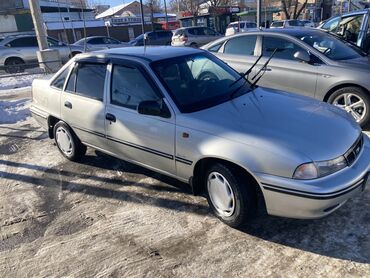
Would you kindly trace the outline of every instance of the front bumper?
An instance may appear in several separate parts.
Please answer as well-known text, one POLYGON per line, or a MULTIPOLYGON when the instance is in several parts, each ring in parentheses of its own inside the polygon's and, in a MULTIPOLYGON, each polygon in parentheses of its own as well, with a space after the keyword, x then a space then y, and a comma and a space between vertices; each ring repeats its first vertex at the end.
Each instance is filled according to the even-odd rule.
POLYGON ((258 173, 256 175, 259 181, 265 200, 267 212, 272 215, 294 218, 307 219, 321 218, 333 212, 340 207, 349 199, 359 194, 365 190, 366 186, 370 185, 370 140, 365 134, 363 149, 354 164, 341 170, 336 173, 320 178, 311 180, 298 180, 258 173))

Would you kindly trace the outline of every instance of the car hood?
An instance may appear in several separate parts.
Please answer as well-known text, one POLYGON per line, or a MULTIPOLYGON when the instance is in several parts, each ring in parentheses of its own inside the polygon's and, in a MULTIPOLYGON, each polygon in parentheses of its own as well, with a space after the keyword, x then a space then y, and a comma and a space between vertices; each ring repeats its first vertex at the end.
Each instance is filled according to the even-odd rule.
POLYGON ((314 161, 319 161, 332 159, 344 154, 354 143, 361 133, 361 129, 351 116, 342 110, 331 105, 305 97, 259 87, 251 92, 229 101, 208 109, 188 114, 178 118, 178 124, 190 129, 194 129, 233 141, 245 144, 277 154, 287 150, 305 157, 314 161))
POLYGON ((337 61, 337 64, 341 66, 348 67, 356 69, 362 69, 360 70, 370 71, 370 58, 368 57, 359 57, 361 58, 352 59, 337 61))

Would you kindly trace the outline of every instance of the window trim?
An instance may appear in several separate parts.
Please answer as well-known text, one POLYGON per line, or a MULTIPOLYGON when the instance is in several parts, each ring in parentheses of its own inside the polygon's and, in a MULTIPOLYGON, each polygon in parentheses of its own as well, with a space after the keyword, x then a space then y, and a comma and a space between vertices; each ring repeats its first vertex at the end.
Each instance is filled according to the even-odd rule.
MULTIPOLYGON (((112 60, 109 64, 110 71, 109 74, 109 79, 110 79, 108 83, 109 85, 108 92, 107 105, 111 105, 117 108, 126 110, 127 111, 134 112, 138 113, 137 108, 136 109, 130 108, 129 107, 118 104, 113 103, 112 100, 113 76, 113 72, 114 66, 121 66, 129 68, 136 68, 144 77, 153 91, 158 97, 160 99, 161 99, 165 100, 166 98, 163 94, 160 89, 147 70, 144 66, 139 63, 132 61, 128 60, 116 59, 112 59, 112 60)), ((172 112, 170 108, 169 110, 171 114, 171 115, 170 119, 172 116, 172 112)))
POLYGON ((72 67, 72 64, 70 64, 64 68, 56 77, 51 80, 50 85, 51 88, 61 91, 64 91, 67 83, 69 79, 70 74, 73 68, 74 68, 74 64, 72 67), (68 69, 67 75, 62 88, 61 89, 55 86, 53 86, 53 84, 63 73, 63 72, 68 69))

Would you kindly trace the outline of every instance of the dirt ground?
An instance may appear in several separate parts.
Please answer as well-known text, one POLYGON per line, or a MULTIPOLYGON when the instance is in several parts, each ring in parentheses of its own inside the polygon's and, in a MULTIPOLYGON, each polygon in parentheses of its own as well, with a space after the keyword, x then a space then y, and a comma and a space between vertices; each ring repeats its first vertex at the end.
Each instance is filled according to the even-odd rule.
POLYGON ((267 277, 370 277, 370 188, 366 189, 363 195, 351 200, 331 216, 320 220, 306 221, 264 216, 252 223, 247 229, 240 231, 228 227, 212 216, 204 198, 192 196, 186 185, 166 177, 89 149, 86 158, 80 163, 69 162, 60 155, 54 143, 29 115, 29 92, 0 95, 0 109, 12 116, 0 120, 0 277, 84 277, 88 276, 105 277, 267 277))

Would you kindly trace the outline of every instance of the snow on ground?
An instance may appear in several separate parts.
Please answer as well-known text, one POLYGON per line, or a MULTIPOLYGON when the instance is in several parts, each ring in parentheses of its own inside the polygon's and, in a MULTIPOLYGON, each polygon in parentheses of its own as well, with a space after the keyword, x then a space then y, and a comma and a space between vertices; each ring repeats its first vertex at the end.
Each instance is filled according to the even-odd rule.
POLYGON ((0 93, 2 93, 6 92, 11 89, 15 89, 29 87, 31 86, 33 80, 37 78, 47 78, 52 76, 41 73, 37 73, 39 74, 25 74, 27 75, 22 74, 16 75, 17 74, 12 75, 2 76, 0 74, 0 93))
POLYGON ((0 123, 3 124, 12 124, 17 123, 17 122, 26 120, 30 115, 29 107, 30 103, 30 99, 19 99, 21 100, 9 101, 0 101, 0 123))

